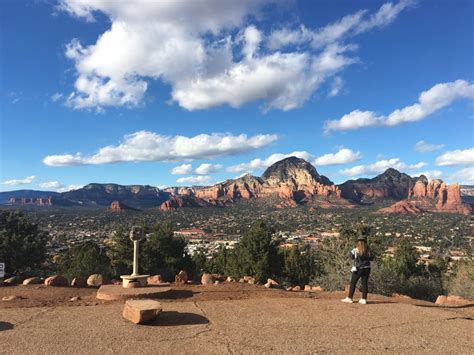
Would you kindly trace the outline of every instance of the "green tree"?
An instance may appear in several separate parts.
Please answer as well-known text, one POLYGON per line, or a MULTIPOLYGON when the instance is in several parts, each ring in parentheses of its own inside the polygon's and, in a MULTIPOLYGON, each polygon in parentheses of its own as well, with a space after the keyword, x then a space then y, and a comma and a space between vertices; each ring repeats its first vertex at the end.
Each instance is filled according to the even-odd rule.
POLYGON ((196 278, 198 278, 203 273, 208 271, 209 267, 209 261, 204 253, 200 250, 198 250, 193 254, 192 259, 193 263, 195 264, 195 268, 196 272, 194 276, 196 278))
POLYGON ((278 252, 278 246, 279 242, 273 238, 274 231, 263 222, 257 222, 244 234, 236 248, 236 256, 238 261, 237 265, 239 276, 248 275, 254 276, 258 282, 265 283, 266 279, 276 274, 280 268, 280 258, 278 252))
POLYGON ((30 273, 36 270, 46 259, 46 247, 47 233, 40 231, 37 225, 32 223, 20 212, 13 212, 5 210, 0 210, 0 261, 6 263, 6 273, 11 274, 17 274, 30 273))
POLYGON ((142 253, 143 271, 150 274, 161 274, 165 280, 172 281, 175 275, 181 270, 185 270, 188 274, 193 275, 195 271, 195 266, 186 250, 187 242, 184 238, 174 236, 172 223, 168 221, 161 223, 155 224, 147 240, 143 244, 142 253))
POLYGON ((418 253, 411 243, 411 241, 404 237, 398 244, 393 258, 387 260, 391 268, 401 277, 408 279, 413 276, 419 276, 421 273, 421 268, 418 264, 418 253))
POLYGON ((114 277, 118 277, 122 275, 130 274, 133 266, 133 243, 130 239, 127 233, 125 233, 123 228, 119 227, 109 240, 108 245, 107 255, 110 260, 112 270, 114 277))
POLYGON ((309 247, 304 247, 295 246, 283 250, 283 257, 284 261, 283 274, 286 280, 292 285, 303 285, 308 284, 310 279, 314 277, 316 269, 315 264, 314 256, 309 247))
POLYGON ((110 277, 110 261, 105 252, 93 241, 87 241, 79 245, 70 248, 65 254, 60 257, 59 268, 62 274, 71 279, 75 277, 87 277, 93 274, 101 274, 105 277, 110 277))

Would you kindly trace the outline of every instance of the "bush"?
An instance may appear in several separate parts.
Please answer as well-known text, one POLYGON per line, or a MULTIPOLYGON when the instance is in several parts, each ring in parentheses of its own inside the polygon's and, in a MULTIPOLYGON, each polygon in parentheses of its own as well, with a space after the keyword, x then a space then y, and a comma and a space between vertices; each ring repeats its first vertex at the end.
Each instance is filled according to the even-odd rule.
POLYGON ((448 290, 450 295, 456 295, 472 300, 474 299, 474 260, 470 258, 470 260, 458 262, 454 271, 454 274, 448 284, 448 290))
POLYGON ((5 263, 7 274, 29 274, 33 273, 37 274, 37 268, 46 260, 46 245, 47 233, 40 231, 37 225, 30 223, 28 219, 20 212, 13 212, 5 210, 0 210, 0 261, 5 263))
POLYGON ((95 243, 91 241, 88 241, 80 245, 75 246, 68 250, 65 254, 60 257, 59 268, 62 274, 68 278, 71 279, 75 277, 87 277, 93 274, 101 274, 105 277, 109 277, 111 273, 110 266, 110 260, 107 256, 104 250, 103 250, 95 243))

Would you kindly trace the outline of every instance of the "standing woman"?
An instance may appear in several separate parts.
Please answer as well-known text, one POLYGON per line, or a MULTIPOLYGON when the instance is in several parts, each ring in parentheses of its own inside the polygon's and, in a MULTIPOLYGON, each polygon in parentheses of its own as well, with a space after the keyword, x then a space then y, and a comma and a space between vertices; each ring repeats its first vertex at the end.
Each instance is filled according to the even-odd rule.
POLYGON ((370 273, 371 267, 371 260, 373 260, 370 249, 367 244, 367 240, 366 236, 360 236, 357 241, 356 247, 351 251, 349 255, 353 261, 353 266, 351 269, 352 273, 349 292, 348 297, 342 300, 342 302, 349 303, 353 303, 353 297, 355 290, 356 285, 358 280, 361 279, 362 289, 362 297, 358 303, 361 304, 367 304, 368 285, 368 281, 370 273))

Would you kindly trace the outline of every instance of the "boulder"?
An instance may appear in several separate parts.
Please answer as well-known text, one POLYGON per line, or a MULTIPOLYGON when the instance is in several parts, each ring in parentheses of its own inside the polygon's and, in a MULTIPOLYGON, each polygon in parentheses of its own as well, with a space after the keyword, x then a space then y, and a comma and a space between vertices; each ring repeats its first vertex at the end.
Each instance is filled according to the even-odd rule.
POLYGON ((93 274, 89 276, 87 280, 87 285, 91 287, 99 287, 105 284, 105 278, 100 274, 93 274))
POLYGON ((42 280, 38 277, 32 277, 25 279, 22 284, 24 285, 41 284, 42 282, 42 280))
POLYGON ((312 286, 311 289, 313 291, 319 292, 323 292, 324 290, 321 286, 317 285, 319 286, 312 286))
POLYGON ((220 282, 224 282, 226 279, 225 275, 219 274, 212 274, 212 275, 215 281, 216 280, 220 282))
POLYGON ((13 276, 13 277, 8 278, 4 280, 4 284, 9 285, 14 285, 20 282, 19 278, 17 276, 13 276))
POLYGON ((6 296, 2 298, 2 301, 6 301, 7 302, 12 301, 23 298, 15 295, 9 295, 11 296, 6 296))
POLYGON ((268 277, 267 282, 264 286, 267 288, 278 288, 281 286, 274 280, 269 278, 268 277))
POLYGON ((245 283, 246 282, 244 278, 240 278, 239 281, 239 283, 245 283))
POLYGON ((152 300, 145 299, 147 300, 127 300, 124 307, 123 312, 123 317, 128 320, 136 324, 141 324, 150 321, 154 319, 160 314, 162 310, 162 306, 159 302, 152 300))
POLYGON ((179 285, 186 284, 188 281, 188 277, 186 272, 182 270, 175 276, 175 284, 179 285))
POLYGON ((163 283, 163 281, 161 275, 154 275, 147 278, 147 284, 150 285, 159 285, 163 283))
POLYGON ((443 305, 445 304, 447 300, 447 296, 443 295, 439 295, 441 296, 438 296, 435 302, 435 304, 439 305, 443 305))
POLYGON ((64 277, 60 275, 53 275, 55 276, 51 276, 45 279, 44 283, 46 286, 61 287, 67 287, 70 285, 69 284, 68 280, 64 277))
POLYGON ((81 297, 77 296, 73 297, 68 301, 72 302, 75 302, 81 300, 81 297))
POLYGON ((87 286, 87 281, 85 278, 81 277, 75 277, 71 282, 71 287, 82 288, 88 287, 87 286))
POLYGON ((437 297, 435 304, 439 305, 448 306, 461 306, 474 304, 474 301, 466 299, 460 296, 453 295, 443 296, 445 295, 441 295, 437 297))
POLYGON ((309 285, 305 285, 304 287, 304 291, 308 291, 306 292, 311 291, 312 291, 312 287, 309 285))
POLYGON ((300 286, 296 286, 292 288, 292 291, 301 291, 301 287, 300 286))
POLYGON ((235 282, 236 281, 233 277, 229 276, 228 276, 226 280, 226 282, 235 282))
POLYGON ((292 291, 292 287, 290 286, 289 286, 284 289, 287 291, 292 291))
POLYGON ((213 275, 209 273, 204 273, 201 278, 201 284, 206 285, 210 285, 214 284, 215 281, 213 275))
POLYGON ((255 284, 256 282, 255 278, 251 276, 245 276, 243 277, 244 281, 245 282, 251 284, 255 284))

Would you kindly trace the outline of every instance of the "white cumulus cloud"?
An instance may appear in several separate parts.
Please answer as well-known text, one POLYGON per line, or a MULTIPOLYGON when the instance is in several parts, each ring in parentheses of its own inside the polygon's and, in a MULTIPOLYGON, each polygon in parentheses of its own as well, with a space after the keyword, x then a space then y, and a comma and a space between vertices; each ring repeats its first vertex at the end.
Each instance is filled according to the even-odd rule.
POLYGON ((416 151, 422 153, 432 152, 443 148, 445 146, 442 144, 431 144, 422 140, 420 141, 419 141, 415 144, 414 149, 416 151))
POLYGON ((474 185, 474 167, 466 167, 449 175, 448 178, 451 182, 457 182, 461 184, 472 185, 474 185))
POLYGON ((174 175, 185 175, 189 174, 206 175, 214 173, 220 170, 223 166, 220 164, 203 163, 194 169, 192 165, 190 164, 183 164, 173 168, 171 172, 174 175))
POLYGON ((177 183, 179 184, 196 185, 208 185, 212 184, 213 180, 211 176, 201 175, 197 175, 199 176, 192 176, 184 177, 177 179, 177 183))
POLYGON ((66 102, 71 106, 78 109, 93 108, 99 110, 109 106, 133 107, 142 105, 151 80, 159 80, 171 86, 171 99, 187 110, 204 109, 221 105, 240 106, 250 102, 261 101, 265 110, 274 109, 289 110, 302 106, 320 86, 323 82, 358 60, 351 53, 358 46, 342 44, 348 38, 389 24, 412 2, 407 0, 382 5, 373 15, 364 9, 318 29, 306 29, 303 25, 296 29, 285 27, 267 34, 254 24, 265 17, 264 5, 275 0, 204 0, 156 1, 138 0, 120 1, 98 0, 60 0, 59 9, 92 22, 96 13, 101 12, 111 20, 110 28, 100 35, 94 44, 84 44, 73 38, 66 48, 65 56, 74 62, 77 75, 73 92, 67 95, 66 102), (283 48, 286 44, 299 44, 298 48, 283 48))
POLYGON ((193 137, 177 136, 166 136, 147 131, 139 131, 125 136, 120 144, 107 146, 99 149, 97 153, 90 155, 85 155, 81 153, 46 156, 42 161, 49 166, 65 166, 105 164, 132 161, 184 161, 198 159, 205 159, 239 154, 254 150, 273 143, 279 138, 275 135, 261 134, 249 137, 244 134, 237 135, 227 134, 201 134, 193 137))
POLYGON ((7 185, 11 186, 18 185, 27 185, 32 183, 36 178, 36 176, 32 175, 34 176, 29 176, 25 178, 21 179, 15 179, 7 180, 2 182, 3 185, 7 185))
POLYGON ((276 153, 271 155, 265 159, 256 158, 249 162, 231 166, 226 169, 228 172, 239 173, 251 172, 251 171, 264 169, 279 161, 292 156, 303 159, 316 166, 333 165, 347 164, 361 159, 362 155, 360 152, 354 152, 353 150, 345 148, 341 148, 338 152, 326 154, 316 157, 312 154, 306 151, 295 151, 288 154, 276 153))
POLYGON ((380 160, 372 164, 366 165, 360 165, 345 169, 340 170, 340 174, 351 177, 358 176, 371 176, 376 175, 382 173, 389 168, 393 168, 399 170, 417 170, 422 168, 428 164, 424 162, 419 162, 415 164, 407 164, 402 161, 398 158, 393 158, 389 159, 380 160))
POLYGON ((444 153, 436 158, 435 164, 439 166, 445 166, 468 165, 474 165, 474 148, 468 148, 470 149, 460 150, 448 151, 444 153))
POLYGON ((428 90, 421 93, 418 102, 412 105, 399 109, 395 110, 387 116, 379 115, 372 111, 365 111, 355 110, 347 114, 336 120, 329 120, 325 122, 324 127, 325 134, 335 130, 353 130, 365 127, 376 126, 395 126, 404 123, 419 121, 460 99, 474 100, 474 85, 464 80, 455 80, 457 81, 437 84, 428 90))
POLYGON ((237 165, 231 166, 226 169, 228 172, 237 173, 241 173, 250 172, 256 170, 264 169, 281 160, 292 156, 307 160, 310 160, 313 156, 309 153, 305 151, 296 151, 289 154, 285 154, 277 153, 271 155, 265 159, 256 158, 247 163, 242 163, 237 165))
POLYGON ((355 152, 352 149, 343 148, 338 151, 339 152, 326 154, 321 156, 314 159, 312 163, 316 166, 334 165, 338 165, 350 163, 360 160, 362 158, 362 154, 359 151, 355 152))

